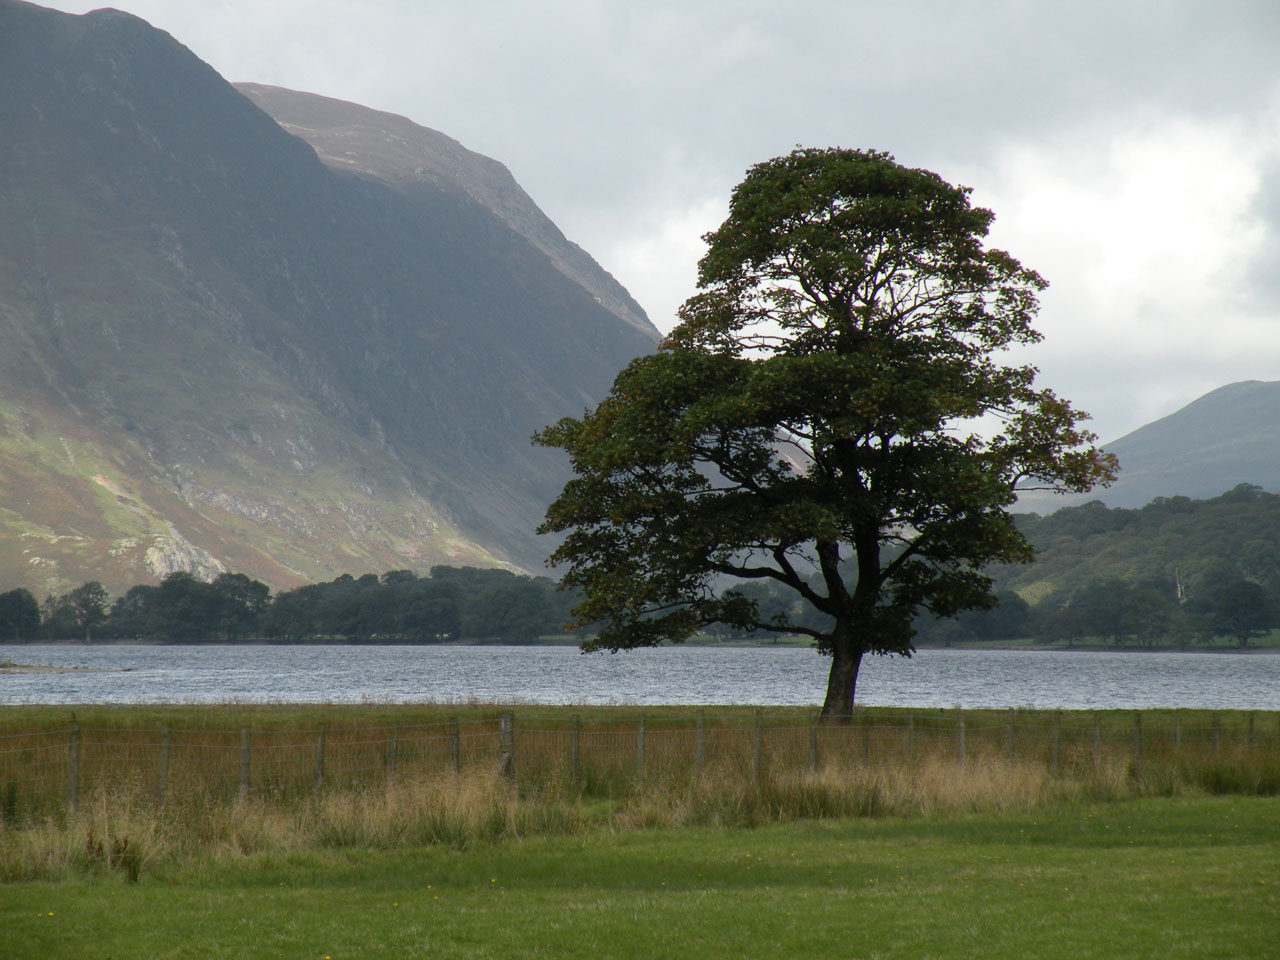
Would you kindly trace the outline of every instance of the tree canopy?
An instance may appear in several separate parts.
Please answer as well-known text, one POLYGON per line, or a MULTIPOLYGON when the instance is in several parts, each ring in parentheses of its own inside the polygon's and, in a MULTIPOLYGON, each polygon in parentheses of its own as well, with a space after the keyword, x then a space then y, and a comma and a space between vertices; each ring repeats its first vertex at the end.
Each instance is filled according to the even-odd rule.
POLYGON ((864 654, 909 654, 917 610, 945 616, 994 604, 986 564, 1029 560, 1032 552, 1007 511, 1021 485, 1080 491, 1111 479, 1115 463, 1094 448, 1082 413, 1035 383, 1035 368, 1010 362, 1007 350, 1040 340, 1031 324, 1045 280, 1006 253, 983 246, 993 213, 970 204, 969 191, 876 151, 805 149, 754 166, 731 196, 729 217, 707 240, 696 292, 657 353, 639 358, 619 374, 607 399, 580 418, 566 418, 535 436, 539 442, 568 451, 575 474, 549 508, 541 531, 566 534, 550 560, 566 565, 565 584, 584 591, 574 623, 601 625, 586 647, 616 650, 680 640, 708 624, 808 634, 832 662, 823 716, 849 717, 864 654), (821 617, 763 612, 742 581, 770 582, 787 588, 821 617))

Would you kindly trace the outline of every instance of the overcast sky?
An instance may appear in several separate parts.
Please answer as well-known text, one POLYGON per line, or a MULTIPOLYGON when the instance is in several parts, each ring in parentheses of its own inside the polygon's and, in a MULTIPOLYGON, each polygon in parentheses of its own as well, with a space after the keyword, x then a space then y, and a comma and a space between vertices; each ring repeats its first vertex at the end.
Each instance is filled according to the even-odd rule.
MULTIPOLYGON (((751 164, 802 146, 873 147, 973 188, 975 202, 996 211, 992 240, 1049 279, 1038 325, 1047 339, 1030 354, 1043 383, 1092 413, 1101 439, 1109 441, 1230 381, 1280 377, 1280 2, 1072 0, 770 0, 763 2, 580 0, 124 0, 122 7, 174 35, 229 80, 262 82, 336 97, 404 115, 503 162, 546 213, 627 287, 664 331, 692 289, 702 236, 724 218, 729 192, 751 164)), ((46 4, 77 14, 102 4, 60 0, 46 4)))

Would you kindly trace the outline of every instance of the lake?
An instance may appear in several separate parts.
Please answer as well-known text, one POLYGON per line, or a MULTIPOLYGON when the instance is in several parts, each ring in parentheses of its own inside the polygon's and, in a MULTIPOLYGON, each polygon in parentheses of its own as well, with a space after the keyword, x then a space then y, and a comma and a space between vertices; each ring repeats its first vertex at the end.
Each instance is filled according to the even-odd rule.
MULTIPOLYGON (((189 645, 0 645, 0 656, 18 663, 73 668, 86 672, 0 674, 0 704, 411 702, 454 703, 700 705, 727 704, 814 706, 823 700, 829 660, 806 648, 735 648, 673 647, 584 656, 574 647, 189 645)), ((1168 708, 1280 710, 1280 655, 1173 652, 986 651, 945 649, 921 651, 911 658, 868 657, 864 661, 857 692, 858 703, 877 706, 1068 709, 1168 708)))

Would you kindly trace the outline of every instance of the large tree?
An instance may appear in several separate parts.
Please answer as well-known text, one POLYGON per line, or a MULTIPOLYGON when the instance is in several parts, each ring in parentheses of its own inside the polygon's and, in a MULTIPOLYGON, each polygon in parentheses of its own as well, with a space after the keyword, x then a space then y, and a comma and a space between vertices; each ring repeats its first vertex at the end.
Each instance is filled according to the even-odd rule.
POLYGON ((1008 254, 983 245, 993 214, 970 204, 969 191, 875 151, 802 149, 753 167, 733 193, 727 221, 704 238, 710 247, 699 265, 698 292, 681 307, 680 322, 655 354, 640 358, 619 374, 607 399, 580 419, 566 418, 537 435, 538 442, 567 450, 576 475, 550 507, 541 531, 566 534, 551 562, 567 565, 563 583, 583 589, 575 624, 601 626, 587 647, 615 650, 679 641, 709 623, 809 635, 832 662, 823 716, 849 717, 863 654, 910 654, 913 616, 922 608, 942 617, 994 604, 986 564, 1030 560, 1031 550, 1007 513, 1021 485, 1080 492, 1111 478, 1115 465, 1080 424, 1087 416, 1034 383, 1035 368, 1017 362, 1009 351, 1041 339, 1031 324, 1045 281, 1008 254), (823 617, 761 616, 757 603, 733 585, 744 580, 782 584, 823 617))
POLYGON ((33 594, 24 588, 18 588, 0 594, 0 643, 12 638, 16 643, 25 634, 30 636, 38 631, 40 624, 40 611, 38 602, 33 594))

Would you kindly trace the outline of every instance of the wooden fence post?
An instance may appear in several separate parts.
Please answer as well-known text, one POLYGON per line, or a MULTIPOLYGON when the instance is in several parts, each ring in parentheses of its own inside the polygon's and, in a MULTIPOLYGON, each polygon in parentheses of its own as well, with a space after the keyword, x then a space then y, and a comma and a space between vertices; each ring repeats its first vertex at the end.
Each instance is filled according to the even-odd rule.
POLYGON ((157 807, 163 807, 166 801, 171 749, 171 729, 169 724, 162 725, 160 747, 157 768, 157 807))
POLYGON ((391 779, 395 772, 397 766, 399 749, 399 723, 393 725, 387 750, 386 767, 388 779, 391 779))
MULTIPOLYGON (((455 775, 460 774, 461 770, 460 747, 460 727, 458 717, 450 717, 449 726, 449 736, 450 762, 452 770, 455 775)), ((513 738, 512 740, 512 758, 514 755, 513 738)))
POLYGON ((700 772, 705 769, 706 761, 706 742, 705 719, 704 711, 700 709, 696 712, 695 741, 695 759, 697 768, 700 772))
POLYGON ((514 780, 515 772, 514 717, 512 712, 508 711, 502 713, 499 718, 499 773, 510 780, 514 780))
POLYGON ((66 806, 69 813, 75 813, 78 807, 80 784, 81 762, 81 731, 78 723, 73 720, 68 732, 68 749, 66 795, 66 806))
POLYGON ((1052 770, 1056 774, 1061 774, 1061 719, 1062 715, 1061 711, 1055 711, 1052 723, 1052 736, 1051 759, 1052 770))
POLYGON ((313 793, 319 793, 322 788, 324 776, 326 733, 326 724, 322 721, 319 725, 317 730, 314 751, 313 776, 313 793))
POLYGON ((761 711, 756 710, 754 720, 753 743, 753 773, 756 780, 760 780, 762 772, 763 739, 761 711))
POLYGON ((645 718, 641 716, 638 722, 636 746, 636 771, 638 776, 643 776, 645 764, 645 751, 646 729, 645 718))
POLYGON ((251 740, 251 735, 249 727, 243 727, 240 732, 240 746, 238 780, 238 802, 243 803, 247 800, 250 786, 251 740))
POLYGON ((580 779, 580 731, 581 721, 579 715, 575 714, 571 717, 570 746, 570 774, 573 782, 577 783, 580 779))

